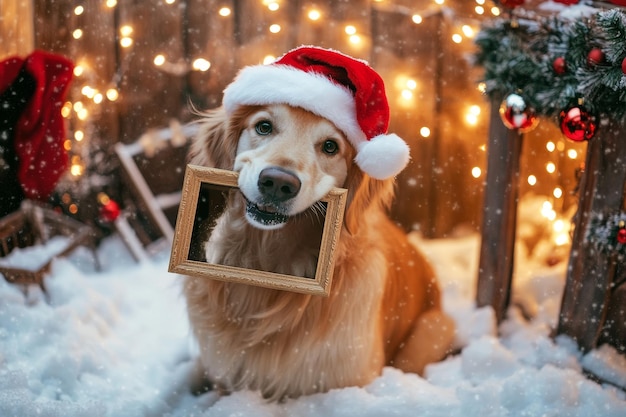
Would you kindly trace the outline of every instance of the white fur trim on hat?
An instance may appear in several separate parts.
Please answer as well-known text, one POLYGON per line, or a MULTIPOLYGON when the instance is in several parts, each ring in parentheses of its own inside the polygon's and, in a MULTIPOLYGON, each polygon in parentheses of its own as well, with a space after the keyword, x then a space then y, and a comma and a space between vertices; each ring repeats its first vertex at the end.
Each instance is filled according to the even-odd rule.
POLYGON ((379 135, 367 141, 361 143, 357 148, 357 153, 355 161, 363 171, 372 177, 378 179, 386 179, 397 175, 405 168, 410 159, 410 151, 408 146, 400 137, 392 133, 391 134, 379 135))
POLYGON ((303 71, 290 66, 273 64, 247 67, 241 70, 236 78, 224 91, 223 104, 227 113, 232 113, 238 105, 258 105, 282 103, 305 109, 329 120, 345 133, 355 148, 359 142, 366 139, 357 121, 354 99, 352 93, 346 88, 335 83, 323 75, 303 71))

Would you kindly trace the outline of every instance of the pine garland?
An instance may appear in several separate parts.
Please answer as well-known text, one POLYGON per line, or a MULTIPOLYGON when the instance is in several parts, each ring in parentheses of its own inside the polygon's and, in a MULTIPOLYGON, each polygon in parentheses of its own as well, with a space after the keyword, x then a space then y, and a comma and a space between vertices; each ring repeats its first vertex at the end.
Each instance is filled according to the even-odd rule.
POLYGON ((602 214, 594 214, 590 220, 589 227, 586 234, 586 240, 590 242, 597 251, 601 253, 610 254, 614 253, 617 257, 618 262, 626 260, 626 244, 620 243, 617 236, 620 230, 624 228, 626 223, 626 212, 621 212, 610 215, 602 214))
POLYGON ((579 99, 584 99, 584 106, 590 113, 619 120, 626 114, 626 76, 622 69, 622 63, 626 57, 626 13, 619 8, 597 12, 594 16, 574 21, 557 16, 528 19, 506 18, 497 19, 483 27, 476 40, 479 50, 476 56, 476 62, 485 68, 484 81, 486 85, 486 93, 493 97, 503 97, 514 92, 520 92, 530 106, 534 108, 538 115, 556 117, 561 111, 578 103, 579 99), (598 48, 605 54, 604 62, 594 65, 588 63, 588 53, 593 48, 598 48), (559 57, 565 58, 566 68, 564 74, 558 74, 553 67, 554 60, 559 57))

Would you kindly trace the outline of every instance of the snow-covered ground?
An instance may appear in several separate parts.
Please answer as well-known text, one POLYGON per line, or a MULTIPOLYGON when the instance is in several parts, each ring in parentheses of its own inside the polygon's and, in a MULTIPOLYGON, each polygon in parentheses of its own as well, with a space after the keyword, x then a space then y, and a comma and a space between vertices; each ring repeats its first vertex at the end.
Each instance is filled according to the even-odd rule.
POLYGON ((368 386, 344 388, 280 403, 268 403, 255 392, 239 392, 221 397, 212 392, 197 396, 190 394, 188 379, 193 366, 194 349, 180 291, 180 278, 167 272, 168 252, 140 264, 133 262, 118 237, 107 238, 98 250, 104 269, 96 273, 89 251, 81 249, 69 259, 56 259, 46 280, 47 297, 37 288, 31 288, 26 297, 20 288, 0 280, 0 416, 116 417, 165 416, 325 416, 408 416, 482 417, 493 416, 626 416, 626 393, 609 384, 599 385, 582 375, 586 368, 621 386, 626 386, 626 359, 606 346, 582 357, 570 339, 549 337, 550 328, 556 321, 564 278, 565 262, 549 267, 538 245, 529 259, 524 249, 518 251, 514 301, 536 317, 526 322, 518 308, 513 308, 497 333, 491 309, 476 309, 474 301, 479 244, 478 236, 430 241, 411 235, 413 240, 433 262, 444 289, 444 307, 457 320, 459 354, 429 367, 425 378, 388 368, 368 386))

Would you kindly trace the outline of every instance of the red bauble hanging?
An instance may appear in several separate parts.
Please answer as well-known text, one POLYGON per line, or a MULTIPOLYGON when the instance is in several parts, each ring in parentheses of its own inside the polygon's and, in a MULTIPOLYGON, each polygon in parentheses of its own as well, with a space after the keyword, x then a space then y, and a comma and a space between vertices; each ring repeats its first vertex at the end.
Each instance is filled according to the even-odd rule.
POLYGON ((119 216, 121 212, 119 205, 113 200, 107 198, 107 201, 101 205, 99 212, 99 220, 104 223, 111 223, 115 221, 119 216))
POLYGON ((597 126, 595 117, 588 112, 581 106, 575 106, 560 112, 559 119, 559 123, 561 131, 568 139, 578 142, 589 140, 594 136, 597 126))
POLYGON ((598 48, 594 48, 589 51, 589 52, 587 56, 587 62, 589 66, 595 66, 603 63, 605 59, 605 55, 603 51, 598 48))
POLYGON ((621 66, 622 70, 622 71, 626 76, 626 57, 625 57, 622 62, 621 66))
POLYGON ((618 230, 616 238, 617 242, 623 245, 626 245, 626 227, 623 227, 618 230))
POLYGON ((518 94, 513 93, 506 97, 501 104, 499 112, 504 125, 509 129, 513 130, 515 129, 522 133, 528 132, 536 127, 538 123, 538 118, 534 109, 529 106, 524 98, 518 94))
POLYGON ((499 3, 503 6, 509 8, 514 8, 523 4, 524 2, 524 0, 500 0, 499 3))
POLYGON ((566 62, 564 57, 557 57, 553 62, 552 66, 554 71, 557 75, 564 75, 567 69, 566 62))

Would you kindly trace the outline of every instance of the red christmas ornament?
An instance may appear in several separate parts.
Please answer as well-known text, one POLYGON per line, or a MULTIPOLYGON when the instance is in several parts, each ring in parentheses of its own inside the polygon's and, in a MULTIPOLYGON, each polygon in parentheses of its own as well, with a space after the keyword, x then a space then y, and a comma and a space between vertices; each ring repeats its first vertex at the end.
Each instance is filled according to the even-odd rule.
POLYGON ((626 227, 622 227, 624 228, 619 229, 617 233, 617 237, 616 238, 619 243, 623 245, 626 244, 626 227))
POLYGON ((107 199, 106 203, 102 204, 99 211, 99 219, 101 222, 108 223, 114 222, 119 216, 121 212, 119 205, 115 201, 111 199, 107 199))
POLYGON ((538 119, 534 109, 528 106, 524 98, 517 94, 513 93, 506 97, 501 104, 499 112, 504 125, 509 129, 516 129, 521 133, 527 132, 535 128, 538 123, 538 119))
POLYGON ((594 135, 597 127, 595 117, 589 113, 581 106, 574 106, 567 110, 560 111, 559 119, 561 132, 569 139, 578 142, 591 139, 594 135))
POLYGON ((626 57, 625 57, 622 62, 621 66, 622 70, 622 71, 626 76, 626 57))
POLYGON ((605 57, 604 53, 601 49, 597 48, 592 48, 594 49, 591 49, 587 56, 587 62, 589 66, 595 66, 603 63, 605 59, 605 57))
POLYGON ((505 7, 510 8, 514 8, 523 4, 524 2, 524 0, 500 0, 500 4, 505 7))
POLYGON ((576 4, 580 1, 578 0, 553 0, 556 2, 569 5, 576 4))
POLYGON ((565 58, 563 57, 557 57, 553 62, 553 68, 554 72, 558 75, 563 75, 566 71, 567 70, 565 58))

